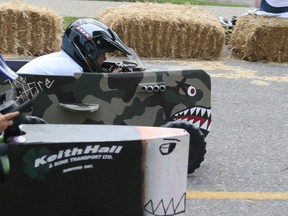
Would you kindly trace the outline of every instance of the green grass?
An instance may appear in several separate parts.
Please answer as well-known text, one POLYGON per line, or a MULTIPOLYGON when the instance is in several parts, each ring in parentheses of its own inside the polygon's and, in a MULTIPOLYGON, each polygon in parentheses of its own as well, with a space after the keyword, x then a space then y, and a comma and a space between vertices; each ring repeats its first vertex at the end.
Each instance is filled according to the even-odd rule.
MULTIPOLYGON (((105 0, 108 1, 125 2, 149 2, 162 3, 166 3, 183 4, 187 4, 187 3, 195 5, 201 5, 218 6, 226 6, 241 7, 245 7, 249 6, 244 4, 230 3, 221 3, 212 1, 200 0, 124 0, 126 1, 118 0, 105 0)), ((89 0, 92 1, 98 1, 96 0, 89 0)))
POLYGON ((64 16, 66 17, 63 17, 63 25, 65 29, 70 23, 71 23, 75 21, 81 17, 64 16))

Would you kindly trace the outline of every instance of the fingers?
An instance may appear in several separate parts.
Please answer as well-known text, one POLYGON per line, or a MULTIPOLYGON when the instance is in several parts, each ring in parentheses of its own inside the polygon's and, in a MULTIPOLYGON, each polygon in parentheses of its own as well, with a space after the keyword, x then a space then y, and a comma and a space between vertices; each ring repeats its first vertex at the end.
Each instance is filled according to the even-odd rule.
POLYGON ((115 68, 112 72, 113 73, 117 73, 122 72, 122 68, 118 67, 119 68, 115 68))
POLYGON ((2 118, 5 120, 10 120, 16 117, 20 114, 17 110, 16 112, 9 113, 2 115, 2 118))
POLYGON ((111 66, 109 69, 109 72, 116 73, 122 72, 122 68, 120 67, 111 66))
POLYGON ((7 127, 14 125, 13 124, 13 120, 6 120, 0 119, 0 132, 2 132, 7 129, 7 127))
POLYGON ((8 126, 12 126, 13 124, 13 120, 7 120, 7 124, 6 129, 8 126))
POLYGON ((0 116, 0 132, 1 132, 7 129, 7 127, 11 126, 13 125, 13 121, 12 119, 18 116, 20 114, 17 110, 17 112, 8 113, 3 115, 1 113, 0 116))

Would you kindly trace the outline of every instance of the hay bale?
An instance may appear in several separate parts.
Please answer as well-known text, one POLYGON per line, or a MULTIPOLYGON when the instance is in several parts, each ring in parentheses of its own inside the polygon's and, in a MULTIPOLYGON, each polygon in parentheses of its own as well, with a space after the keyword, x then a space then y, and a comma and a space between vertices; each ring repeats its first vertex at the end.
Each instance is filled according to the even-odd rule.
POLYGON ((228 45, 228 47, 232 49, 232 54, 245 60, 252 61, 267 60, 273 62, 288 62, 288 19, 279 18, 263 16, 251 15, 246 15, 238 18, 238 19, 232 33, 231 39, 228 45))
POLYGON ((225 40, 225 32, 218 20, 204 9, 190 5, 184 5, 149 3, 135 3, 118 7, 112 7, 108 8, 100 15, 99 20, 109 26, 116 32, 126 45, 133 48, 139 56, 145 57, 186 58, 211 59, 215 59, 219 57, 223 48, 225 40))
POLYGON ((37 56, 53 52, 59 50, 61 41, 60 33, 62 29, 62 18, 58 16, 52 11, 45 8, 41 8, 21 3, 5 3, 0 5, 0 39, 1 43, 0 52, 4 54, 28 55, 37 56))

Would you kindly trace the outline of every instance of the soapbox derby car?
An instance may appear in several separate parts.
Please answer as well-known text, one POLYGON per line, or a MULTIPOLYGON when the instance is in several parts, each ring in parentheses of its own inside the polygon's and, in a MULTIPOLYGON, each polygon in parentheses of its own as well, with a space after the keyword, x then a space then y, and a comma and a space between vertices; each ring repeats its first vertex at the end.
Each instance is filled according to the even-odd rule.
POLYGON ((11 89, 1 94, 0 112, 4 114, 17 110, 21 112, 20 116, 14 118, 14 124, 4 131, 3 140, 0 144, 0 190, 1 216, 78 216, 82 215, 113 216, 146 216, 157 215, 161 216, 174 215, 184 216, 186 207, 187 165, 190 135, 183 129, 159 127, 113 125, 49 124, 37 117, 27 116, 22 112, 31 106, 30 100, 26 100, 23 104, 19 105, 14 101, 15 90, 11 89))
MULTIPOLYGON (((203 69, 194 69, 177 66, 154 64, 144 64, 134 51, 132 58, 117 57, 109 59, 103 64, 103 68, 117 65, 123 68, 124 73, 76 73, 72 76, 30 75, 21 74, 16 80, 12 81, 1 76, 0 81, 0 92, 13 88, 17 91, 16 102, 21 103, 29 99, 33 99, 33 107, 25 114, 39 117, 52 124, 102 124, 115 125, 180 127, 186 129, 190 134, 190 144, 188 166, 188 173, 192 173, 200 166, 206 152, 206 145, 205 138, 209 132, 211 124, 211 86, 210 77, 203 69)), ((2 66, 16 71, 30 60, 24 59, 6 59, 6 64, 2 57, 2 66)), ((110 135, 113 136, 113 130, 110 135)))

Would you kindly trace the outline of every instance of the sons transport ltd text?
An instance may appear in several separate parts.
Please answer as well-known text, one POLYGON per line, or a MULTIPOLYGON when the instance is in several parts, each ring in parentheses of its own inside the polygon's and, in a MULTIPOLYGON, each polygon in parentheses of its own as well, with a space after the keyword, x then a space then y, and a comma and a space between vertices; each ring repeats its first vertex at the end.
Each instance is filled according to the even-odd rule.
POLYGON ((100 159, 113 159, 112 155, 115 154, 119 154, 124 146, 112 145, 111 147, 96 145, 89 145, 84 148, 80 148, 78 147, 61 150, 57 153, 51 155, 47 154, 35 159, 34 168, 36 168, 49 164, 49 167, 57 166, 69 163, 70 162, 74 162, 91 160, 100 159))

